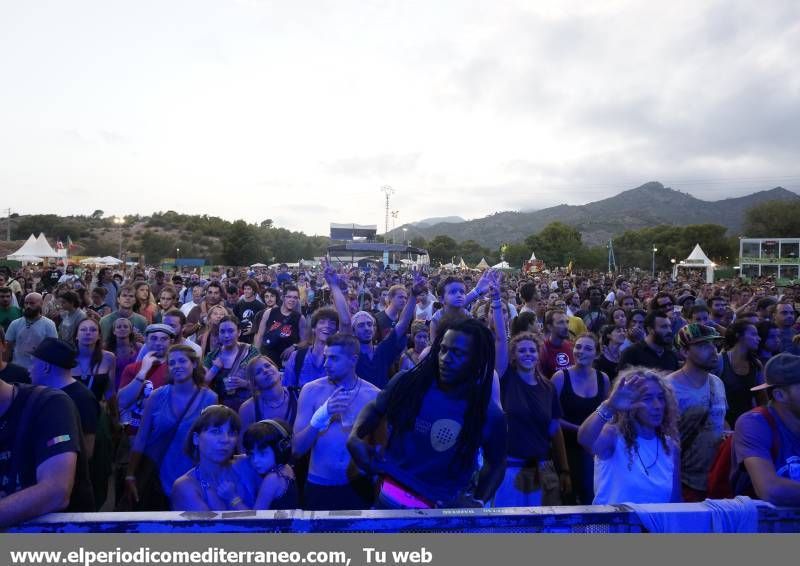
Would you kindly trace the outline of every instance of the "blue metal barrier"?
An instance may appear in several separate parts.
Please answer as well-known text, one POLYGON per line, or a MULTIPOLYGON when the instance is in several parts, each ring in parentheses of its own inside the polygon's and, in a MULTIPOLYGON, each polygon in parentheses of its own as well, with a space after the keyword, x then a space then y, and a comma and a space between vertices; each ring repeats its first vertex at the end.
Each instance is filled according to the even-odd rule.
MULTIPOLYGON (((260 511, 183 513, 179 512, 52 514, 6 530, 19 533, 44 532, 75 533, 101 532, 112 533, 165 533, 232 532, 311 533, 360 532, 381 533, 412 532, 425 533, 622 533, 647 532, 637 513, 626 505, 607 506, 537 507, 486 509, 449 509, 394 511, 260 511)), ((775 507, 758 501, 758 532, 800 532, 800 509, 775 507)), ((650 515, 688 513, 696 520, 711 511, 702 503, 639 506, 650 515)))

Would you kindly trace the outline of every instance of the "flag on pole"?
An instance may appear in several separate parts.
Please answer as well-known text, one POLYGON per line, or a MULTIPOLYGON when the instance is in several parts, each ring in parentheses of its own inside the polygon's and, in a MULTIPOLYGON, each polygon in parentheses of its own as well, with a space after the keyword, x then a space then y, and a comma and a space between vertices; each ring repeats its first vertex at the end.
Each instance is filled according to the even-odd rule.
POLYGON ((68 234, 67 241, 67 246, 68 250, 72 250, 72 249, 76 248, 76 246, 71 239, 71 238, 68 234))

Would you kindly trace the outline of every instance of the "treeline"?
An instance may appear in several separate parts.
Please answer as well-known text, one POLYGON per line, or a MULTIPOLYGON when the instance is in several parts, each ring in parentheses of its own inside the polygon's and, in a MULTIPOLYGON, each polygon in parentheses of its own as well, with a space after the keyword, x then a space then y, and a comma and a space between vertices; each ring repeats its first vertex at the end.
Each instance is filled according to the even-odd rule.
POLYGON ((118 255, 120 246, 130 255, 143 255, 147 263, 157 264, 164 258, 201 258, 213 264, 228 265, 248 265, 258 262, 292 262, 324 255, 329 239, 321 236, 311 236, 274 226, 270 218, 254 225, 241 219, 231 222, 215 216, 181 214, 174 211, 158 212, 149 216, 127 215, 119 225, 112 217, 105 217, 101 209, 90 215, 61 216, 49 214, 43 215, 17 216, 12 218, 12 239, 25 239, 32 233, 44 232, 48 237, 61 239, 65 244, 68 236, 79 247, 74 253, 93 256, 118 255))
MULTIPOLYGON (((571 261, 576 268, 605 270, 608 265, 608 245, 588 246, 583 243, 579 229, 560 222, 553 222, 537 233, 530 235, 520 242, 505 243, 498 249, 491 250, 472 240, 457 242, 448 236, 438 235, 428 242, 421 238, 415 239, 412 244, 429 249, 432 264, 456 262, 462 257, 472 267, 484 256, 491 265, 499 262, 502 258, 513 267, 520 267, 530 256, 532 252, 548 266, 567 266, 571 261)), ((738 235, 728 235, 724 226, 712 224, 682 226, 660 225, 637 230, 630 230, 612 238, 616 265, 621 268, 640 268, 648 271, 652 268, 653 248, 657 249, 655 256, 656 270, 670 270, 673 258, 677 263, 686 258, 698 242, 711 260, 717 263, 731 265, 737 263, 739 250, 738 235)), ((800 201, 769 201, 752 207, 746 211, 742 237, 800 237, 800 201)))
MULTIPOLYGON (((202 258, 213 264, 230 265, 247 265, 257 262, 291 262, 323 255, 329 242, 327 237, 307 235, 274 226, 271 218, 252 224, 243 220, 229 221, 214 216, 181 214, 174 211, 158 212, 149 216, 127 215, 120 226, 100 209, 89 215, 61 216, 51 214, 23 216, 12 215, 12 239, 23 240, 33 233, 45 232, 50 238, 71 239, 79 246, 78 252, 84 255, 118 255, 121 236, 123 249, 133 254, 143 254, 148 263, 157 263, 163 258, 180 257, 202 258)), ((578 228, 555 221, 540 231, 519 242, 507 242, 497 249, 490 249, 473 240, 457 242, 449 236, 439 235, 428 241, 423 238, 412 239, 412 245, 428 250, 433 265, 464 261, 473 266, 483 258, 492 265, 504 259, 513 267, 518 267, 534 253, 549 266, 567 266, 571 261, 576 268, 603 269, 607 268, 608 246, 585 246, 578 228)), ((679 261, 686 257, 698 242, 714 262, 731 265, 738 257, 738 235, 727 235, 725 226, 713 224, 683 226, 663 225, 625 232, 612 238, 616 262, 619 267, 650 270, 654 246, 656 269, 671 269, 671 259, 679 261)), ((800 201, 771 201, 752 207, 746 212, 743 234, 750 237, 800 237, 800 201)))

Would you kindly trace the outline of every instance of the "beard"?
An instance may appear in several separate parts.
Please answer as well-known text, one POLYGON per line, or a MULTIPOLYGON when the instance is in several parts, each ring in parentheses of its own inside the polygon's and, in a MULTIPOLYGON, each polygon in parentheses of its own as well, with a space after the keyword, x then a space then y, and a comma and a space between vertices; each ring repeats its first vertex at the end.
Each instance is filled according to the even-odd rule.
POLYGON ((42 311, 42 307, 25 307, 23 313, 25 318, 33 319, 39 316, 42 311))
POLYGON ((668 338, 667 338, 660 334, 654 334, 654 344, 667 348, 672 346, 673 337, 671 333, 668 338))

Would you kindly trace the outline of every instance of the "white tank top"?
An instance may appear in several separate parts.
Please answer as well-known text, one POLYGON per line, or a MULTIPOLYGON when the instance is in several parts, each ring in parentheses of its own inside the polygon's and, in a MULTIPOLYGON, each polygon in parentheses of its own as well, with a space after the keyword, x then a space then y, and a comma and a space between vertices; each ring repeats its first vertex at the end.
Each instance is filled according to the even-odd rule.
POLYGON ((603 460, 596 456, 594 460, 594 484, 595 496, 593 504, 646 503, 666 503, 671 501, 673 489, 674 457, 672 450, 668 455, 658 437, 647 439, 637 436, 638 452, 634 447, 631 460, 622 435, 618 434, 614 453, 609 459, 603 460))

